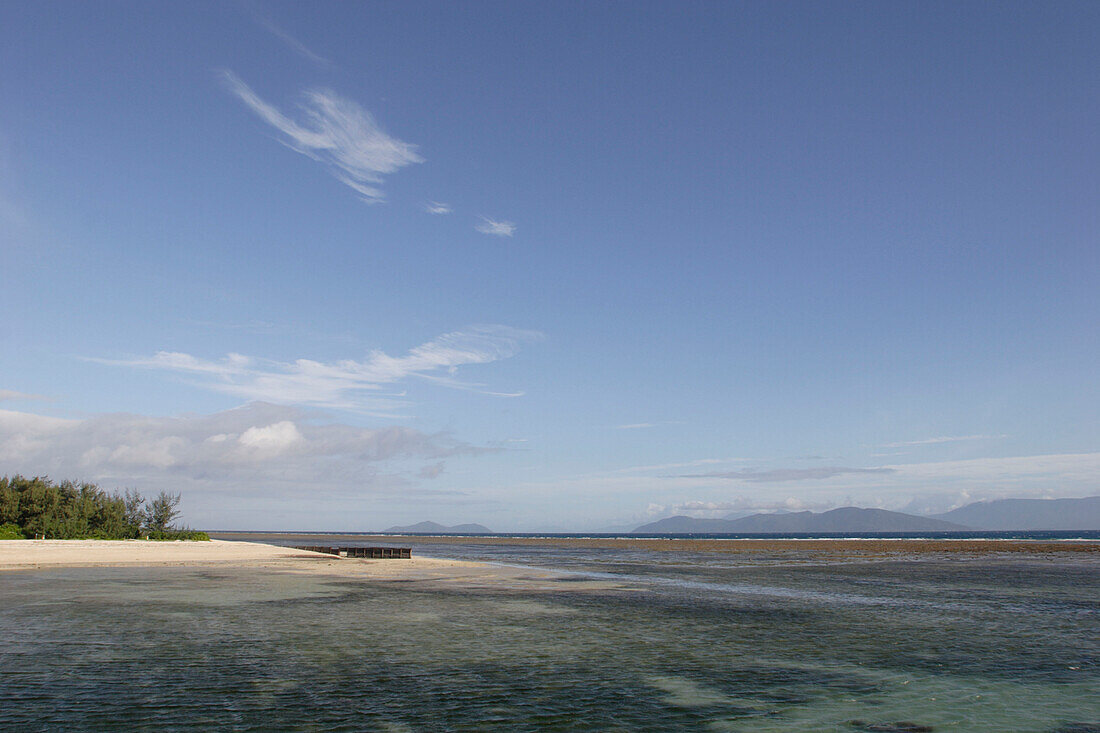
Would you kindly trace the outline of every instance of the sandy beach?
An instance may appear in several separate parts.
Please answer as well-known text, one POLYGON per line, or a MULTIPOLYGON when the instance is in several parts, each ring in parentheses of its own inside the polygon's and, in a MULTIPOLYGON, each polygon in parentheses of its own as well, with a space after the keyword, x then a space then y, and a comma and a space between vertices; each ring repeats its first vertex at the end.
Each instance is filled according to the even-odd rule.
MULTIPOLYGON (((160 567, 250 569, 328 576, 349 580, 376 581, 414 581, 459 584, 468 589, 517 588, 533 591, 552 589, 566 574, 554 571, 430 557, 414 556, 410 559, 388 559, 382 560, 347 558, 256 542, 213 539, 207 542, 170 542, 135 540, 0 540, 0 573, 68 568, 119 567, 160 567)), ((594 590, 626 586, 613 582, 592 580, 570 585, 574 588, 594 590)))
POLYGON ((343 567, 370 568, 381 577, 399 570, 418 571, 475 566, 480 564, 420 557, 411 559, 378 561, 354 560, 256 542, 219 540, 170 542, 137 540, 2 540, 0 544, 0 571, 58 567, 146 566, 167 565, 192 566, 221 565, 279 567, 290 570, 322 570, 343 567))

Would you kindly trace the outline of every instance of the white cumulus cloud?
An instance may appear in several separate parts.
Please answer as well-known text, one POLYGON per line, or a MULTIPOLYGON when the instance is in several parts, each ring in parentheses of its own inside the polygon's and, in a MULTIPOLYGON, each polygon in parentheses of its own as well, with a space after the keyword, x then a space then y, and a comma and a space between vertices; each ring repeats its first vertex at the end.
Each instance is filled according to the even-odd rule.
POLYGON ((44 475, 101 482, 108 488, 138 486, 155 490, 188 487, 232 495, 259 491, 298 495, 319 492, 372 492, 381 486, 380 475, 387 464, 401 464, 401 471, 424 471, 438 476, 447 457, 484 452, 444 434, 428 434, 406 427, 366 428, 337 423, 319 423, 317 415, 296 408, 257 402, 217 413, 162 417, 127 414, 103 414, 81 419, 63 419, 0 409, 0 474, 44 475))
POLYGON ((288 419, 262 427, 252 426, 238 437, 240 444, 261 450, 270 453, 277 453, 303 441, 302 435, 295 424, 288 419))

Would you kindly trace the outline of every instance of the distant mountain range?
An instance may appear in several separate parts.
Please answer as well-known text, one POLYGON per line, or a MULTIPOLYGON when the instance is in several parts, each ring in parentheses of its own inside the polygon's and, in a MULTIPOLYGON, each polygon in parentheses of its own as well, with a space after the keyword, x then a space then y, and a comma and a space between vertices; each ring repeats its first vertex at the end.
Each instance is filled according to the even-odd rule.
POLYGON ((821 513, 807 511, 772 514, 757 514, 737 519, 696 519, 684 516, 674 516, 638 527, 635 532, 640 534, 685 533, 777 533, 850 532, 908 532, 965 530, 967 527, 947 521, 916 516, 878 509, 867 509, 844 507, 821 513))
MULTIPOLYGON (((887 510, 845 507, 819 513, 808 511, 744 515, 735 513, 724 518, 704 519, 681 516, 669 517, 631 529, 626 526, 605 528, 598 531, 628 534, 717 534, 919 532, 983 530, 997 531, 1100 530, 1100 496, 1077 499, 1008 499, 973 503, 946 513, 928 516, 919 516, 887 510)), ((436 522, 426 521, 411 525, 390 527, 383 532, 398 534, 458 534, 481 535, 493 534, 492 530, 479 524, 442 525, 436 522)))
POLYGON ((479 524, 462 524, 451 526, 446 526, 430 521, 425 521, 416 524, 405 526, 394 526, 382 531, 386 533, 421 534, 474 534, 478 535, 493 534, 492 530, 479 524))
POLYGON ((946 513, 924 517, 884 510, 847 507, 819 513, 809 511, 786 513, 764 514, 722 519, 700 519, 683 516, 670 517, 638 527, 633 532, 640 534, 873 532, 911 532, 934 531, 995 530, 1041 531, 1046 530, 1100 530, 1100 496, 1081 499, 1010 499, 974 503, 946 513))
POLYGON ((1008 499, 973 503, 946 513, 933 515, 934 518, 966 525, 975 529, 996 530, 1100 530, 1100 495, 1081 499, 1008 499))

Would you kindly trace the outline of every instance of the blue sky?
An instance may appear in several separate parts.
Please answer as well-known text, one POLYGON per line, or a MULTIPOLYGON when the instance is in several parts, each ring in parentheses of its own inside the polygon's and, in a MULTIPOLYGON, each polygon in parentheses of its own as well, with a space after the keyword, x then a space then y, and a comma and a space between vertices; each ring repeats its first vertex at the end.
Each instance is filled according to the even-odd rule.
POLYGON ((671 515, 858 505, 927 512, 996 496, 1085 496, 1100 490, 1098 343, 1100 7, 1093 3, 300 3, 43 3, 3 4, 0 19, 0 472, 95 480, 106 486, 181 491, 187 521, 208 528, 373 529, 406 521, 481 522, 497 530, 595 529, 671 515))

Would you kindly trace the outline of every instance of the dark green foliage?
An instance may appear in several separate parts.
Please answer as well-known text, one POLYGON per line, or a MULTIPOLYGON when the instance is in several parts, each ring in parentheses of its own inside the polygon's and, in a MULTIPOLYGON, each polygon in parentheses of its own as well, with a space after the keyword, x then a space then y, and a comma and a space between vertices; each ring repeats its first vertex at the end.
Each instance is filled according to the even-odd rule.
POLYGON ((127 489, 123 497, 124 511, 124 520, 126 524, 140 527, 145 516, 143 508, 145 499, 135 490, 131 489, 127 489))
POLYGON ((170 529, 166 530, 149 530, 147 538, 151 540, 173 541, 176 540, 209 541, 209 535, 205 532, 186 529, 170 529))
POLYGON ((146 527, 151 531, 165 531, 171 523, 180 513, 177 507, 181 499, 180 494, 172 495, 162 491, 150 504, 146 512, 146 527))
POLYGON ((6 523, 0 526, 0 540, 24 539, 24 536, 19 526, 13 523, 6 523))
POLYGON ((163 492, 145 508, 145 500, 138 492, 128 489, 123 496, 117 493, 109 494, 94 484, 65 481, 55 484, 45 477, 28 478, 17 475, 10 478, 0 476, 0 539, 44 537, 55 539, 128 539, 156 535, 156 539, 209 539, 204 533, 172 528, 171 524, 178 516, 179 495, 171 495, 163 492))

